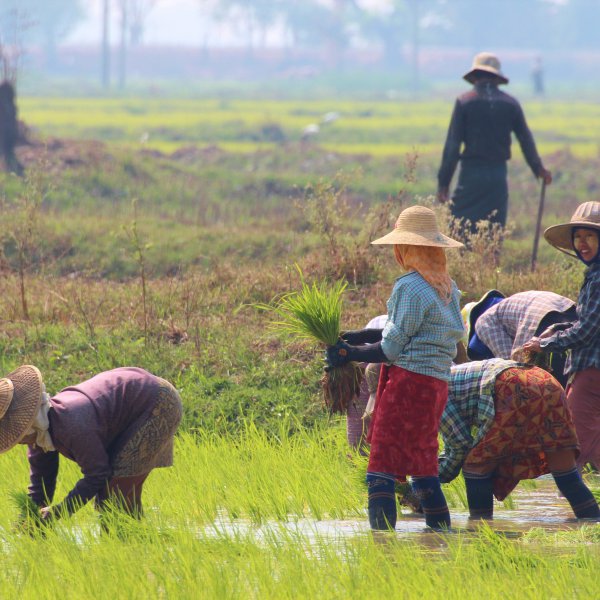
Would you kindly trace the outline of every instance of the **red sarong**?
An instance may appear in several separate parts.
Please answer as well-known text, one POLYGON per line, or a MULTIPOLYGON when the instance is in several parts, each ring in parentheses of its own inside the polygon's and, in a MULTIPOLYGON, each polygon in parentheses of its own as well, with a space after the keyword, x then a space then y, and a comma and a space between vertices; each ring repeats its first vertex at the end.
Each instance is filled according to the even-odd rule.
POLYGON ((438 431, 440 419, 447 401, 448 387, 447 382, 433 377, 412 372, 396 366, 383 366, 380 377, 375 408, 368 436, 371 445, 368 471, 391 474, 401 481, 405 480, 407 475, 420 476, 438 476, 438 431))
POLYGON ((501 501, 513 490, 520 480, 536 478, 550 471, 546 462, 546 453, 571 448, 579 455, 579 446, 571 416, 566 404, 565 392, 558 382, 547 372, 538 368, 511 368, 502 372, 496 379, 494 392, 495 416, 492 425, 484 437, 469 453, 463 465, 464 471, 483 474, 493 472, 493 490, 496 498, 501 501))

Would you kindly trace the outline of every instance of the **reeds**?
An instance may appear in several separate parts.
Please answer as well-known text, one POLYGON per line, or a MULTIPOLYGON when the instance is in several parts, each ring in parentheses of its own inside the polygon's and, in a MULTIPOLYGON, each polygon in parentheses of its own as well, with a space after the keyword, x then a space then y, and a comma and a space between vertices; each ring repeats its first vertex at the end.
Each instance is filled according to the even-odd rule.
MULTIPOLYGON (((337 280, 331 284, 325 281, 307 283, 298 267, 301 285, 301 290, 284 294, 272 305, 257 305, 260 309, 273 311, 275 317, 271 323, 273 329, 297 339, 317 342, 324 346, 331 346, 336 344, 340 336, 340 325, 342 306, 342 297, 348 283, 343 280, 337 280)), ((350 362, 340 367, 328 367, 321 380, 325 406, 332 413, 345 413, 359 389, 362 378, 362 370, 355 362, 350 362)))

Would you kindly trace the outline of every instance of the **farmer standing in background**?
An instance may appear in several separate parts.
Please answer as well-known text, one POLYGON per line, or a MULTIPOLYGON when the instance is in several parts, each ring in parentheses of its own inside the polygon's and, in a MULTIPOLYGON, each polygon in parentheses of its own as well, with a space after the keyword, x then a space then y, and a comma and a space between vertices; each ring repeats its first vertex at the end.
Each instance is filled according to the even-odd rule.
POLYGON ((17 444, 27 444, 30 469, 29 496, 42 510, 43 521, 47 523, 72 513, 94 497, 97 509, 104 509, 107 501, 113 501, 119 508, 135 517, 142 516, 141 496, 143 483, 153 468, 172 466, 174 435, 182 415, 181 400, 175 388, 168 382, 140 368, 119 368, 101 373, 88 380, 66 388, 51 398, 46 394, 41 372, 34 366, 24 365, 0 380, 0 453, 8 451, 17 444), (84 475, 60 503, 52 505, 59 465, 59 454, 76 462, 84 475))
POLYGON ((456 100, 443 152, 442 162, 438 174, 438 200, 442 203, 448 202, 450 184, 459 160, 461 164, 458 181, 452 196, 451 213, 461 224, 462 232, 477 232, 476 224, 482 220, 498 223, 503 229, 506 225, 508 205, 507 162, 511 157, 511 133, 515 133, 527 162, 534 175, 549 184, 552 180, 551 172, 545 169, 538 154, 533 137, 527 125, 521 106, 516 99, 498 89, 499 85, 508 83, 497 57, 491 53, 483 52, 475 56, 471 70, 464 75, 464 79, 473 85, 473 89, 462 95, 456 100))
POLYGON ((570 327, 558 330, 551 328, 538 337, 534 337, 523 346, 526 351, 560 352, 570 350, 565 367, 566 374, 572 376, 567 392, 567 398, 581 446, 581 453, 577 461, 580 467, 589 462, 600 469, 600 241, 600 202, 585 202, 576 209, 569 222, 549 227, 544 233, 545 239, 559 250, 577 258, 587 266, 578 298, 576 313, 577 317, 570 327))
POLYGON ((438 433, 439 421, 446 402, 451 364, 464 331, 459 303, 460 293, 447 271, 445 248, 460 248, 463 244, 446 236, 439 231, 434 211, 422 206, 413 206, 402 211, 392 232, 371 243, 393 245, 396 260, 406 273, 397 279, 387 304, 388 314, 384 330, 367 329, 344 334, 345 339, 327 348, 327 360, 333 368, 351 362, 383 363, 374 411, 367 441, 371 443, 367 473, 369 522, 373 530, 395 529, 397 517, 395 480, 404 481, 410 474, 413 489, 421 501, 427 526, 436 529, 450 527, 450 513, 438 478, 438 433))

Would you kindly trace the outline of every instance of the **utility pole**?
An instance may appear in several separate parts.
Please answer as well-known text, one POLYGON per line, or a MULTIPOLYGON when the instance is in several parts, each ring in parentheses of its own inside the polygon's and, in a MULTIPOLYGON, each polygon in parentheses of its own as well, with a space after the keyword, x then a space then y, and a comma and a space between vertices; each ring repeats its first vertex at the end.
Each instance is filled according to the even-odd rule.
POLYGON ((103 0, 102 9, 102 75, 101 73, 102 81, 102 86, 106 91, 110 86, 110 58, 109 35, 110 11, 110 0, 103 0))

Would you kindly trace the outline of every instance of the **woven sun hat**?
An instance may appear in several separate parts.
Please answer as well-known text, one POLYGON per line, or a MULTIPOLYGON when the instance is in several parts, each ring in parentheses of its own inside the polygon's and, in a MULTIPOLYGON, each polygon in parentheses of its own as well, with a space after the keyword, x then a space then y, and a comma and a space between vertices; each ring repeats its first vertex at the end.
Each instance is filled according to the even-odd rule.
POLYGON ((42 375, 36 367, 31 365, 25 365, 16 369, 0 380, 0 453, 6 452, 18 443, 25 435, 30 428, 41 404, 43 388, 42 375))
POLYGON ((386 244, 395 245, 400 244, 420 246, 430 246, 446 248, 463 247, 462 243, 447 236, 441 233, 438 227, 435 213, 427 207, 416 205, 403 210, 400 214, 395 224, 394 230, 382 237, 371 242, 377 245, 386 244))
POLYGON ((507 77, 502 73, 500 62, 496 55, 489 52, 480 52, 474 58, 471 68, 463 77, 467 82, 474 83, 476 78, 473 76, 478 72, 484 72, 495 76, 502 83, 507 84, 509 81, 507 77))
POLYGON ((573 257, 577 257, 574 251, 572 237, 574 228, 579 227, 600 230, 600 202, 596 201, 589 201, 579 205, 573 214, 569 222, 549 227, 544 231, 544 237, 546 241, 561 251, 573 257))

